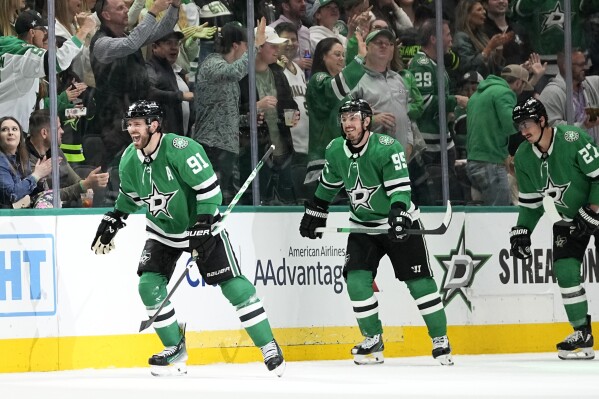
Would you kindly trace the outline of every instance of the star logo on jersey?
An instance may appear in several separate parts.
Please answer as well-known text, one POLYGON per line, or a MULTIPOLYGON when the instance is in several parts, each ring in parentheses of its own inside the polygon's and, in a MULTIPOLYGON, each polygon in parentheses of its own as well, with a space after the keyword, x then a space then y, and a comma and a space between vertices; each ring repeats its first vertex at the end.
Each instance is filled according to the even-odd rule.
POLYGON ((554 183, 549 175, 546 186, 540 191, 543 196, 549 196, 553 198, 555 203, 560 206, 567 207, 563 201, 565 194, 571 183, 569 182, 563 185, 558 185, 554 183))
POLYGON ((368 210, 372 211, 373 209, 370 203, 370 201, 375 192, 379 189, 380 185, 369 187, 364 186, 359 175, 354 186, 348 193, 353 208, 356 212, 360 206, 368 210))
POLYGON ((173 219, 168 209, 168 205, 170 201, 178 191, 178 190, 168 193, 161 193, 153 182, 152 187, 152 192, 149 196, 140 199, 147 204, 149 212, 151 213, 153 217, 158 217, 159 213, 163 213, 167 217, 173 219))
MULTIPOLYGON (((564 23, 565 15, 564 11, 562 9, 562 5, 557 1, 555 8, 549 12, 548 12, 543 15, 544 21, 543 19, 541 33, 542 34, 549 30, 553 28, 559 29, 563 31, 564 27, 564 23)), ((572 18, 573 18, 575 13, 572 13, 572 18)))
POLYGON ((434 255, 444 271, 443 281, 440 289, 444 306, 446 306, 458 295, 462 298, 471 311, 471 302, 468 296, 466 289, 471 287, 475 275, 491 257, 491 255, 476 255, 466 248, 465 243, 465 227, 463 224, 456 248, 452 249, 448 255, 434 255))

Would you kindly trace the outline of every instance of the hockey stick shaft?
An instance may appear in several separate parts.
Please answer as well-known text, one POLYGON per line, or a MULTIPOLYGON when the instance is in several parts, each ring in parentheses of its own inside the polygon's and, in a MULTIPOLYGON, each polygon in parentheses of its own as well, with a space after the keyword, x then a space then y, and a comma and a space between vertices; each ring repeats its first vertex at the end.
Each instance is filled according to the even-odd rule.
MULTIPOLYGON (((223 223, 232 210, 250 185, 268 157, 271 155, 275 148, 272 144, 267 151, 250 174, 222 215, 217 227, 212 231, 212 235, 216 235, 220 233, 224 227, 223 223)), ((140 332, 148 328, 156 319, 164 307, 168 302, 180 284, 187 275, 195 263, 195 261, 189 261, 184 271, 178 279, 158 309, 156 311, 153 316, 148 319, 141 322, 139 332, 140 332)))
POLYGON ((545 213, 553 224, 563 225, 564 226, 570 225, 572 224, 562 218, 557 209, 554 201, 551 196, 544 196, 542 202, 545 213))
MULTIPOLYGON (((321 227, 316 229, 317 233, 333 232, 336 233, 350 233, 373 234, 388 234, 388 228, 375 228, 353 227, 321 227)), ((443 235, 447 230, 452 218, 452 208, 449 200, 447 203, 447 207, 442 224, 436 228, 432 229, 406 229, 407 234, 424 235, 443 235)))

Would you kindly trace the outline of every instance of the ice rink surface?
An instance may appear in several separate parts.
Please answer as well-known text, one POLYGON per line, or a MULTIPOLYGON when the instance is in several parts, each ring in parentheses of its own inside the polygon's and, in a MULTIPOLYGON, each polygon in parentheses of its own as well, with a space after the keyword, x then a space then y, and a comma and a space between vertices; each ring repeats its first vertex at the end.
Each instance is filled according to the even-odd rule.
POLYGON ((555 353, 534 354, 454 356, 454 367, 441 367, 430 357, 415 357, 386 359, 383 365, 357 366, 350 360, 289 362, 282 379, 269 374, 262 363, 222 364, 188 367, 188 375, 178 377, 152 377, 146 368, 63 371, 59 372, 0 374, 0 399, 143 399, 154 398, 169 399, 256 398, 265 399, 278 398, 282 399, 397 398, 599 398, 599 360, 583 361, 561 361, 555 353))

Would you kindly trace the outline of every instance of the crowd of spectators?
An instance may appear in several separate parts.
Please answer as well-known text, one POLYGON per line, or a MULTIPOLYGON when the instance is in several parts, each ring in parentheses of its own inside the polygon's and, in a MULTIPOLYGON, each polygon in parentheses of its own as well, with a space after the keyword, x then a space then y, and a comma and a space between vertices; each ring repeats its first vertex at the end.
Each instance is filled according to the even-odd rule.
MULTIPOLYGON (((564 65, 564 0, 443 0, 442 37, 437 37, 434 0, 256 0, 254 43, 248 43, 246 2, 239 0, 54 0, 56 43, 48 43, 47 0, 4 0, 0 5, 0 208, 44 207, 51 203, 51 164, 48 47, 56 47, 58 127, 60 195, 63 206, 90 206, 86 199, 93 197, 93 206, 111 206, 119 190, 118 162, 131 139, 120 123, 129 104, 142 98, 159 102, 164 110, 163 130, 187 136, 203 144, 219 178, 225 205, 231 201, 251 171, 253 159, 259 159, 272 143, 276 149, 259 174, 260 205, 300 205, 311 197, 324 164, 324 151, 329 142, 341 133, 337 120, 338 106, 352 97, 367 100, 374 111, 373 130, 396 138, 404 147, 412 182, 412 197, 417 205, 443 205, 442 176, 448 176, 450 200, 457 204, 510 205, 517 203, 511 159, 520 140, 509 114, 517 101, 533 96, 544 102, 551 126, 566 123, 566 110, 571 102, 575 113, 572 123, 585 129, 595 141, 599 139, 599 78, 589 49, 597 48, 598 38, 584 33, 599 31, 599 0, 572 0, 572 65, 564 65), (255 83, 256 104, 250 104, 249 88, 255 83), (439 99, 438 80, 444 80, 445 94, 439 99), (565 82, 566 67, 572 68, 572 82, 565 82), (438 78, 438 63, 443 60, 445 75, 438 78), (572 84, 574 96, 568 100, 566 84, 572 84), (258 154, 251 153, 257 141, 258 154), (440 41, 443 54, 436 53, 440 41)), ((241 204, 252 204, 251 195, 244 196, 241 204)), ((348 200, 339 196, 338 204, 348 200)))

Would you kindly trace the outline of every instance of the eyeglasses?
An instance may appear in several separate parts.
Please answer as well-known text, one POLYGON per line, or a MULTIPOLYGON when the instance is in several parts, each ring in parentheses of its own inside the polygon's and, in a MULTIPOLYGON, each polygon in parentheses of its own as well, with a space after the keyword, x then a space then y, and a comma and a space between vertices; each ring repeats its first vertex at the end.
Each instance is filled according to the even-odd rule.
POLYGON ((394 44, 389 41, 384 41, 379 40, 375 41, 372 41, 371 43, 378 47, 389 47, 393 45, 394 44))

